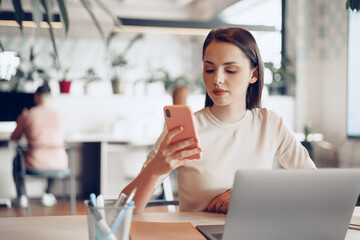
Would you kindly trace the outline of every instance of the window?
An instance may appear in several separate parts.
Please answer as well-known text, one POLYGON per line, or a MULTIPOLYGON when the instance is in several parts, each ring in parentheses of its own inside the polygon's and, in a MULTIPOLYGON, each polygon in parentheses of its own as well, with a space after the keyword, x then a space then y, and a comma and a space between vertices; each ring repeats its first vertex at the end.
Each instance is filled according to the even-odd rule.
POLYGON ((260 31, 252 31, 252 33, 256 39, 259 46, 263 61, 266 62, 272 62, 279 67, 281 62, 281 47, 282 43, 281 32, 282 21, 281 4, 281 0, 242 0, 223 11, 220 16, 224 22, 232 24, 259 26, 260 31), (274 27, 274 31, 261 31, 261 26, 266 27, 274 27))
POLYGON ((360 14, 354 11, 350 11, 349 15, 348 50, 348 76, 347 113, 347 133, 348 137, 353 138, 360 138, 360 73, 358 68, 360 60, 360 28, 359 30, 360 22, 360 14))

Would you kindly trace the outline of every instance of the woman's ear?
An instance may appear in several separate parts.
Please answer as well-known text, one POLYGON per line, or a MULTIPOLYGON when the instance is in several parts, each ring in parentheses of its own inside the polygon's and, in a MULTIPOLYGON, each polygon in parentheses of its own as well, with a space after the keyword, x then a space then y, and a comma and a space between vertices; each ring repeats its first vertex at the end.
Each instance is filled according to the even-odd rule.
POLYGON ((255 83, 258 79, 258 65, 256 68, 252 70, 252 74, 251 78, 249 82, 251 84, 255 83))

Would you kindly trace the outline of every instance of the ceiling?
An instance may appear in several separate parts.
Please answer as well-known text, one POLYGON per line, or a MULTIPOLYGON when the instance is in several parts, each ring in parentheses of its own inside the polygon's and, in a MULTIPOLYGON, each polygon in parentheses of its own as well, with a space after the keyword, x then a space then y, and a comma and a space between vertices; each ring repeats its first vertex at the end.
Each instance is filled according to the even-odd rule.
MULTIPOLYGON (((240 0, 101 0, 101 2, 117 16, 121 18, 151 19, 166 20, 178 20, 201 21, 207 21, 213 19, 219 13, 226 8, 239 1, 240 0)), ((70 21, 75 22, 83 22, 92 21, 79 0, 67 0, 66 3, 70 21)), ((101 20, 107 21, 108 16, 97 4, 98 0, 94 0, 92 1, 96 16, 101 20)), ((13 10, 12 0, 2 0, 2 8, 6 11, 13 10)), ((32 1, 22 1, 24 11, 32 11, 32 1)), ((112 19, 108 19, 109 23, 112 19)))
MULTIPOLYGON (((176 32, 179 32, 178 28, 183 28, 187 29, 192 28, 207 30, 211 28, 218 27, 216 24, 222 24, 221 18, 223 17, 225 12, 229 12, 227 8, 236 4, 237 12, 232 13, 232 16, 255 20, 251 17, 253 13, 249 16, 244 13, 239 14, 239 11, 243 11, 247 9, 258 9, 260 4, 264 2, 271 4, 272 0, 88 0, 92 5, 94 13, 105 33, 111 32, 113 28, 113 20, 110 14, 103 9, 99 4, 103 4, 115 16, 122 19, 127 28, 122 28, 123 31, 145 31, 140 27, 146 27, 148 31, 152 27, 164 29, 164 27, 173 28, 177 28, 176 32)), ((67 35, 69 37, 99 37, 99 34, 92 19, 80 0, 65 0, 70 25, 70 29, 67 35)), ((0 33, 12 35, 18 34, 18 28, 0 26, 0 33)), ((3 0, 1 3, 2 10, 8 12, 13 10, 13 0, 3 0)), ((25 12, 33 13, 33 1, 22 0, 22 7, 25 12)), ((33 34, 32 30, 24 27, 23 34, 27 35, 33 34)), ((64 31, 56 30, 55 35, 64 35, 64 31)), ((54 13, 59 13, 56 3, 53 9, 54 13)), ((45 29, 40 32, 40 35, 48 34, 45 29)), ((193 34, 186 30, 185 34, 193 34)), ((201 31, 194 34, 203 34, 201 31)))

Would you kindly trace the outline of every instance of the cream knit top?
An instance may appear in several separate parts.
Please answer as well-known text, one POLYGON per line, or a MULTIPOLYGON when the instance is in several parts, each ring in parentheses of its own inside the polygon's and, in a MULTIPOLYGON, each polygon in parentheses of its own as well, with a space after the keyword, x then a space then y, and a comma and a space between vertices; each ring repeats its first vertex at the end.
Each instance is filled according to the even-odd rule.
MULTIPOLYGON (((196 124, 198 129, 200 146, 203 150, 201 159, 190 163, 184 166, 177 168, 177 175, 180 207, 180 211, 204 211, 213 198, 222 193, 228 189, 232 188, 235 172, 239 169, 272 169, 274 159, 279 162, 282 167, 287 168, 316 168, 307 151, 295 137, 293 131, 289 128, 281 117, 272 111, 264 108, 249 109, 240 121, 233 123, 223 123, 212 114, 209 108, 205 108, 195 113, 196 124)), ((153 159, 161 143, 168 130, 164 130, 151 151, 144 166, 153 159)))

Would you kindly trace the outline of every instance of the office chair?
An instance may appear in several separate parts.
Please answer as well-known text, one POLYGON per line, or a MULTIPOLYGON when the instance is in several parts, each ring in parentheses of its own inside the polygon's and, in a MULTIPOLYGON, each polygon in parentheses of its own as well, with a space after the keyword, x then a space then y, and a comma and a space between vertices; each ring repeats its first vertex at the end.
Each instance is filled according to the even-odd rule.
MULTIPOLYGON (((73 163, 71 165, 72 160, 70 159, 71 168, 56 170, 49 170, 27 169, 25 166, 24 153, 28 150, 24 147, 19 145, 16 149, 17 156, 15 161, 19 162, 16 164, 20 164, 20 178, 23 178, 24 186, 24 195, 26 196, 28 204, 27 209, 27 216, 31 216, 31 208, 29 198, 27 193, 26 184, 26 178, 31 177, 46 179, 50 178, 57 179, 61 179, 63 183, 63 194, 62 199, 63 205, 64 203, 65 195, 65 191, 66 187, 65 182, 66 179, 70 179, 70 198, 71 214, 76 214, 76 188, 73 163)), ((18 212, 19 204, 19 197, 17 197, 15 206, 18 212)), ((69 148, 66 149, 69 150, 69 148)))
POLYGON ((318 168, 335 168, 339 167, 339 163, 338 154, 337 148, 332 143, 325 141, 314 141, 313 143, 312 141, 314 155, 313 158, 314 162, 318 168))

